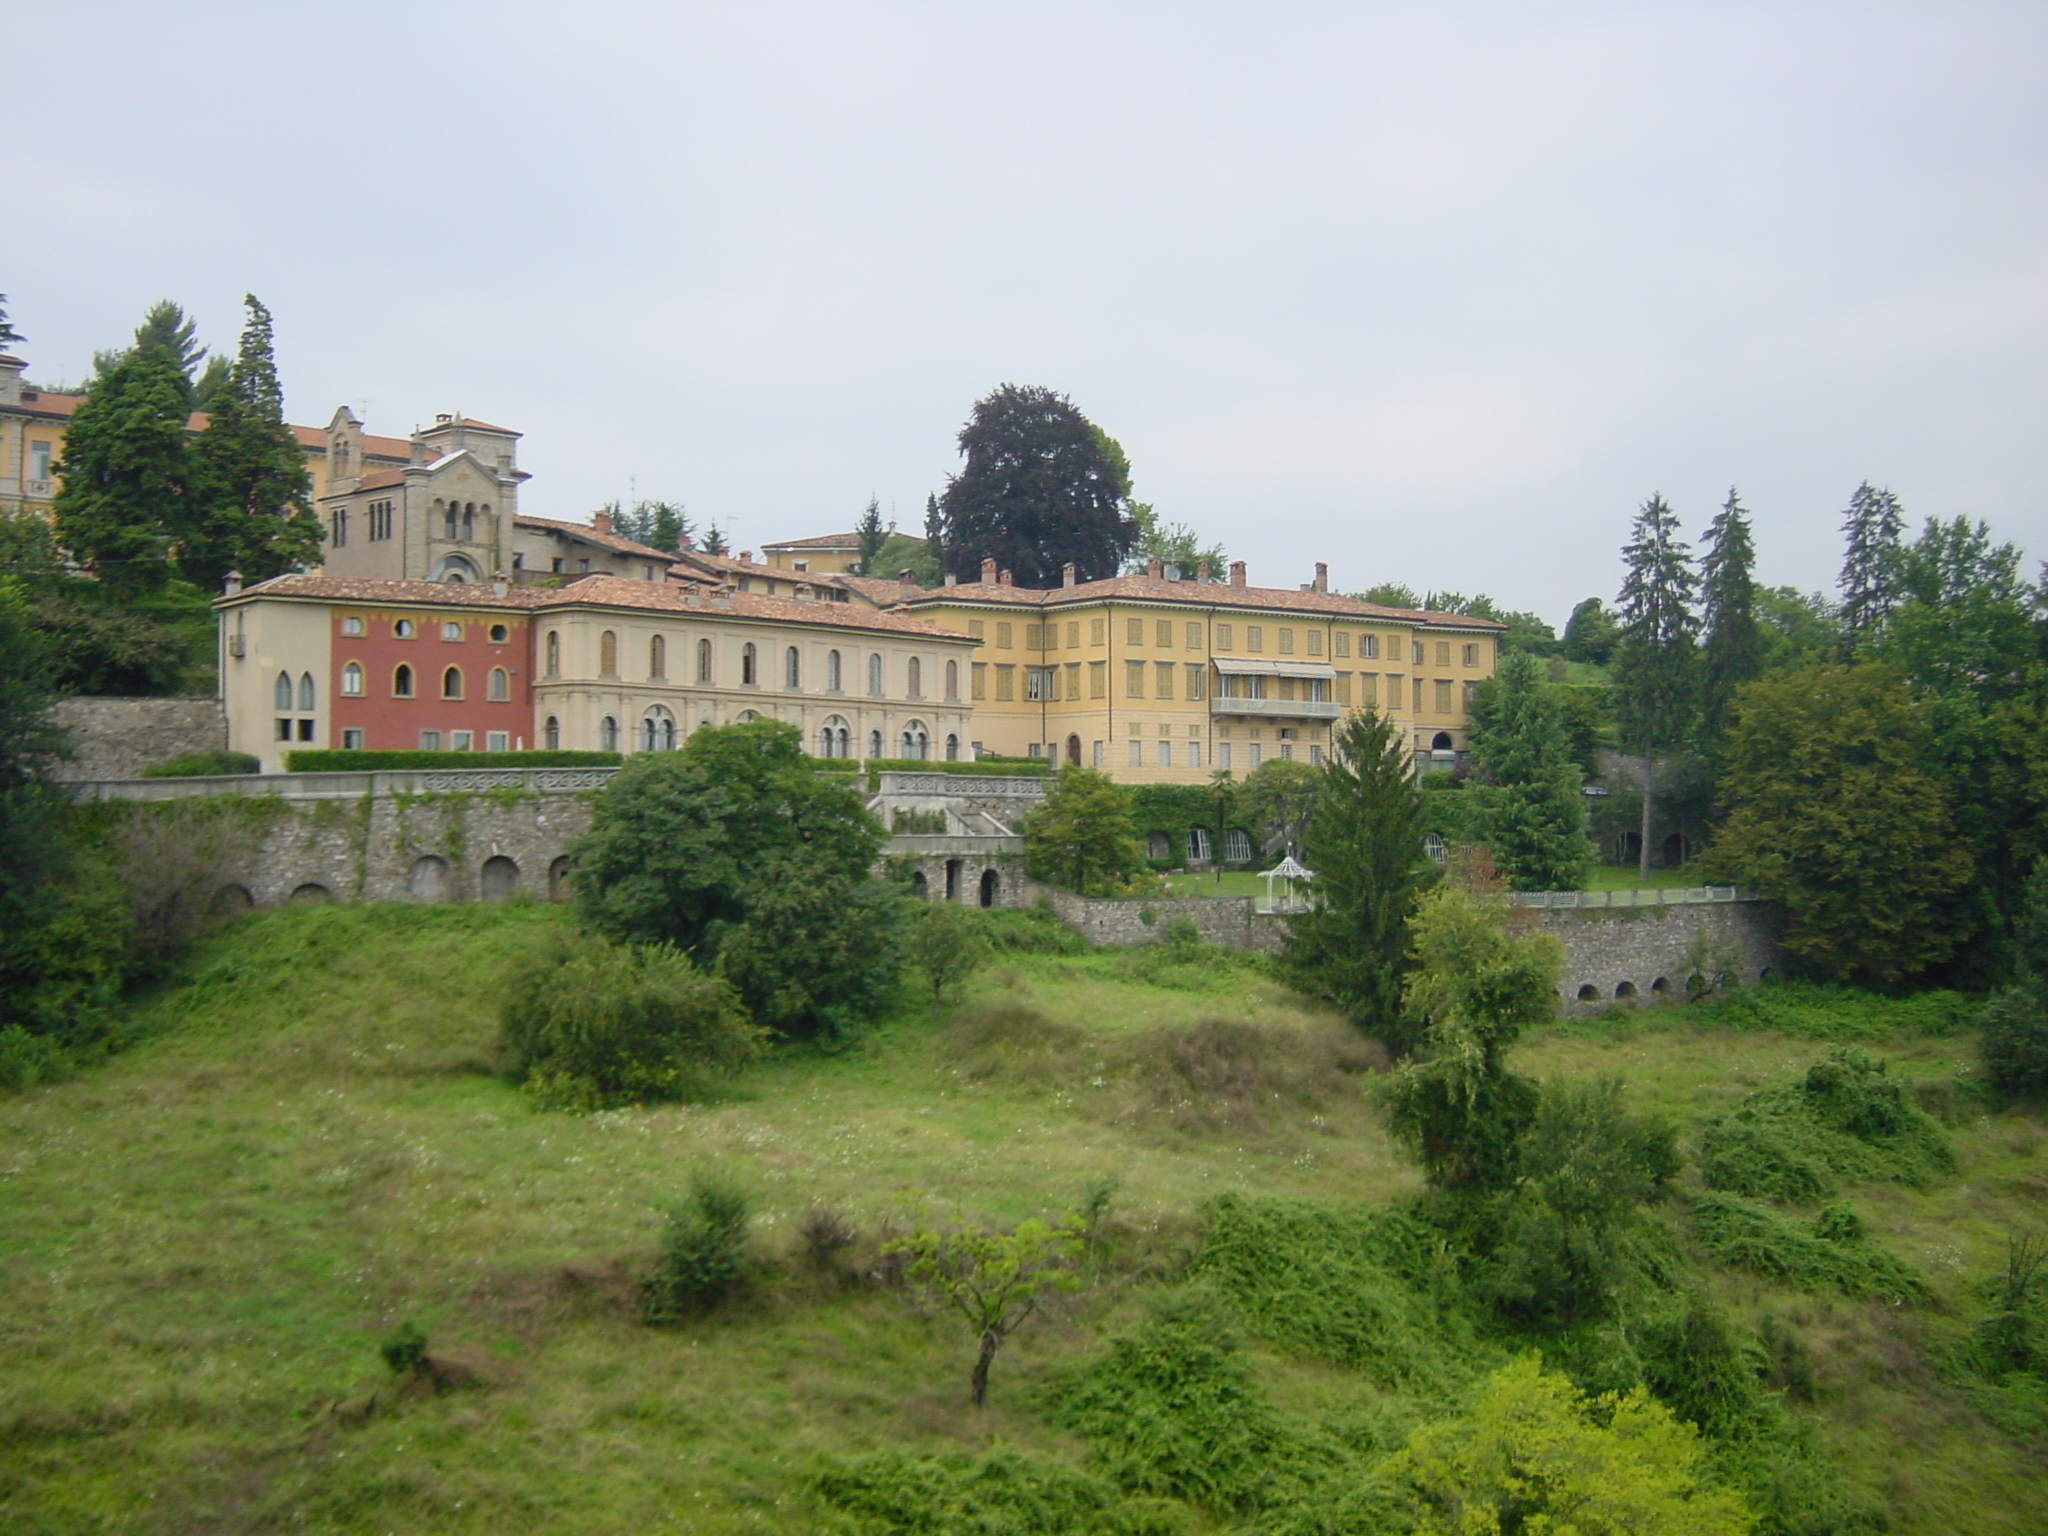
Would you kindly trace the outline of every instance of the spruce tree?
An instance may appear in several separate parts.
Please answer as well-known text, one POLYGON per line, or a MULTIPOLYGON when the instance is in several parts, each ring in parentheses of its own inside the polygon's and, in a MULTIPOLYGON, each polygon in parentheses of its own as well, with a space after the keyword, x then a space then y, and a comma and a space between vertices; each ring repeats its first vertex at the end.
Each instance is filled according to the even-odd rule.
POLYGON ((1502 659, 1484 732, 1474 733, 1473 757, 1483 781, 1475 793, 1496 868, 1514 891, 1575 891, 1584 884, 1595 854, 1585 830, 1581 791, 1582 775, 1572 751, 1560 710, 1532 655, 1512 650, 1502 659))
POLYGON ((1696 699, 1696 619, 1692 609, 1694 578, 1687 545, 1680 539, 1677 517, 1660 495, 1654 495, 1639 511, 1623 554, 1627 569, 1617 606, 1619 630, 1614 675, 1616 711, 1623 738, 1639 747, 1642 763, 1642 804, 1638 878, 1647 883, 1650 862, 1656 752, 1682 742, 1693 722, 1696 699))
POLYGON ((977 403, 958 440, 966 465, 950 479, 942 501, 946 568, 963 580, 977 580, 982 559, 992 558, 1022 586, 1042 589, 1060 586, 1063 565, 1072 562, 1081 581, 1115 576, 1136 532, 1125 511, 1130 481, 1121 451, 1063 395, 1043 387, 1004 385, 977 403))
POLYGON ((1732 486, 1726 504, 1706 529, 1701 563, 1702 628, 1699 742, 1710 757, 1716 755, 1731 721, 1734 691, 1763 671, 1764 638, 1754 614, 1753 549, 1748 516, 1732 486))
POLYGON ((19 344, 27 339, 10 324, 7 313, 7 295, 0 293, 0 349, 19 344))
MULTIPOLYGON (((208 361, 208 350, 197 342, 196 326, 176 303, 166 299, 153 304, 138 327, 127 351, 95 352, 95 377, 109 373, 124 356, 137 352, 151 352, 173 363, 183 384, 183 399, 187 412, 198 408, 196 382, 201 364, 208 361)), ((220 358, 208 363, 208 377, 213 377, 220 358)))
POLYGON ((58 535, 70 554, 117 596, 160 590, 171 574, 169 554, 175 533, 189 518, 194 456, 186 433, 188 381, 167 349, 139 346, 111 360, 78 407, 67 432, 53 512, 58 535))
POLYGON ((883 574, 876 569, 877 559, 888 536, 879 514, 878 500, 872 497, 855 525, 858 548, 855 573, 867 578, 883 574))
POLYGON ((681 549, 683 540, 690 535, 691 529, 685 508, 680 504, 662 500, 641 502, 641 509, 646 518, 645 532, 641 541, 665 553, 676 553, 681 549))
POLYGON ((192 498, 193 511, 184 528, 179 565, 186 578, 207 591, 215 590, 229 570, 237 570, 252 584, 318 561, 322 529, 311 508, 311 485, 301 448, 284 420, 282 394, 274 365, 271 316, 253 295, 245 297, 248 317, 228 380, 196 445, 198 495, 192 498))
POLYGON ((1331 1002, 1361 1029, 1400 1051, 1412 1048, 1421 1035, 1403 1008, 1404 987, 1411 967, 1410 924, 1419 898, 1438 875, 1424 851, 1424 811, 1403 734, 1389 717, 1361 709, 1337 729, 1334 756, 1321 770, 1321 782, 1302 837, 1302 862, 1314 872, 1316 901, 1311 911, 1292 916, 1281 966, 1292 986, 1331 1002))
POLYGON ((1848 546, 1838 585, 1843 597, 1838 611, 1845 659, 1850 659, 1882 630, 1896 604, 1904 518, 1898 499, 1887 489, 1877 489, 1866 480, 1856 489, 1842 523, 1848 546))

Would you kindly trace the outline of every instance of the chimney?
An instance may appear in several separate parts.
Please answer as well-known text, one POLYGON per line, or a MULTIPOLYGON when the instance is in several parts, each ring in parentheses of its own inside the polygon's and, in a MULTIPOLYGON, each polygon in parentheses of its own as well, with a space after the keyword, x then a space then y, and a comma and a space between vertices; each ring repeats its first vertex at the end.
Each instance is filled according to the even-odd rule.
POLYGON ((508 596, 510 585, 508 578, 504 571, 500 570, 493 573, 492 582, 492 588, 495 595, 499 597, 508 596))
POLYGON ((1012 571, 1006 569, 999 572, 998 577, 998 585, 1009 586, 1014 585, 1014 576, 1012 571))
POLYGON ((1317 593, 1328 593, 1328 567, 1326 562, 1316 562, 1314 568, 1315 574, 1313 588, 1317 593))
POLYGON ((1211 566, 1207 560, 1199 560, 1196 567, 1198 582, 1207 583, 1211 577, 1211 566))
POLYGON ((1074 562, 1065 562, 1062 567, 1062 587, 1071 588, 1076 585, 1076 566, 1074 562))
POLYGON ((1243 588, 1247 586, 1247 570, 1245 561, 1232 561, 1229 566, 1229 583, 1232 587, 1243 588))
POLYGON ((899 601, 907 601, 919 595, 920 590, 914 578, 914 572, 910 569, 906 568, 899 571, 899 601))
POLYGON ((984 558, 981 563, 981 571, 980 580, 982 584, 995 584, 997 577, 997 564, 993 558, 984 558))
POLYGON ((612 516, 608 510, 599 510, 592 515, 592 525, 598 533, 608 535, 612 532, 612 516))
POLYGON ((409 461, 411 466, 422 466, 425 462, 425 446, 423 440, 416 431, 410 442, 410 456, 409 461))
POLYGON ((950 572, 945 575, 944 584, 947 587, 952 587, 958 584, 958 577, 950 572))
POLYGON ((740 562, 744 564, 753 564, 753 552, 750 550, 742 550, 738 557, 740 562))
POLYGON ((1150 579, 1157 580, 1163 578, 1163 561, 1160 557, 1154 556, 1148 560, 1146 574, 1150 579))
POLYGON ((242 574, 238 569, 227 573, 224 580, 223 589, 223 595, 234 595, 240 592, 243 586, 243 579, 242 574))

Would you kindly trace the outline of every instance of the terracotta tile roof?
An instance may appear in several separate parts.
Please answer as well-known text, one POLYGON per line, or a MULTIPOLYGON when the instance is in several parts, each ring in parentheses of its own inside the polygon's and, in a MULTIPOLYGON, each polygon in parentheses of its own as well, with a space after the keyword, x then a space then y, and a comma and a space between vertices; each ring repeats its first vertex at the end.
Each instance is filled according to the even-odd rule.
POLYGON ((515 526, 524 526, 564 534, 594 545, 660 562, 665 568, 675 560, 674 555, 614 534, 600 532, 596 526, 515 514, 515 526))
POLYGON ((215 598, 215 607, 228 606, 255 597, 307 598, 369 603, 393 603, 441 607, 460 606, 529 609, 541 606, 544 601, 559 599, 559 591, 514 586, 501 596, 487 583, 448 583, 418 580, 297 574, 278 577, 243 589, 242 593, 215 598))
POLYGON ((858 549, 860 537, 854 533, 845 533, 766 543, 760 547, 764 550, 833 549, 858 549))
POLYGON ((67 418, 73 414, 83 399, 82 395, 23 389, 20 406, 14 408, 35 416, 67 418))
POLYGON ((683 617, 727 616, 887 632, 916 637, 957 642, 970 637, 897 613, 888 613, 842 604, 738 592, 723 600, 702 593, 694 604, 686 600, 686 588, 605 575, 592 575, 559 590, 531 589, 543 600, 538 606, 591 606, 663 612, 683 617))
POLYGON ((355 491, 373 490, 397 486, 403 484, 405 476, 403 469, 388 469, 379 471, 357 478, 354 487, 355 491))
MULTIPOLYGON (((436 428, 449 429, 460 427, 470 427, 484 431, 500 433, 516 437, 524 435, 516 430, 487 423, 473 418, 462 416, 447 422, 436 422, 436 428)), ((430 427, 428 431, 436 430, 430 427)))
MULTIPOLYGON (((21 408, 31 415, 59 418, 71 417, 86 397, 80 394, 25 390, 21 408)), ((361 439, 365 459, 391 460, 402 463, 410 460, 411 445, 408 439, 366 435, 361 439)), ((326 453, 328 439, 326 429, 293 424, 289 429, 298 443, 307 450, 326 453)), ((186 431, 193 434, 203 431, 211 418, 206 412, 193 412, 187 418, 186 431)), ((429 450, 429 462, 439 454, 429 450)))
POLYGON ((1505 626, 1490 620, 1434 611, 1404 609, 1369 603, 1338 593, 1233 586, 1220 583, 1170 582, 1161 577, 1143 575, 1114 577, 1063 588, 1043 590, 980 582, 927 590, 903 605, 912 610, 947 603, 982 604, 1041 609, 1108 600, 1182 604, 1191 607, 1252 609, 1437 627, 1505 630, 1505 626))
POLYGON ((836 573, 817 577, 820 581, 842 586, 881 607, 892 607, 904 601, 901 581, 893 578, 855 576, 848 573, 836 573))

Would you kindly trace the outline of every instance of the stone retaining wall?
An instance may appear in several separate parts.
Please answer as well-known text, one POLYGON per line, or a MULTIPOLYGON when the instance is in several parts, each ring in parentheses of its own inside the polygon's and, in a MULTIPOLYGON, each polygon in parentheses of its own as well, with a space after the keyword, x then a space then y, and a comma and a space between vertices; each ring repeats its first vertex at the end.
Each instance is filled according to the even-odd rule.
POLYGON ((1255 913, 1251 897, 1122 899, 1086 898, 1034 882, 1032 898, 1048 900, 1055 915, 1093 943, 1118 947, 1131 947, 1164 941, 1167 925, 1180 916, 1192 922, 1205 941, 1229 948, 1276 952, 1284 945, 1284 919, 1255 913))
POLYGON ((74 758, 58 765, 53 776, 64 782, 139 778, 143 770, 181 756, 228 749, 227 720, 220 700, 208 697, 139 698, 77 697, 59 701, 55 718, 70 736, 74 758))
POLYGON ((1563 1000, 1568 1013, 1594 1012, 1618 1001, 1650 1001, 1666 996, 1685 997, 1692 977, 1725 969, 1742 985, 1753 985, 1777 964, 1781 911, 1776 902, 1748 900, 1532 912, 1529 916, 1539 929, 1559 937, 1565 952, 1563 1000))

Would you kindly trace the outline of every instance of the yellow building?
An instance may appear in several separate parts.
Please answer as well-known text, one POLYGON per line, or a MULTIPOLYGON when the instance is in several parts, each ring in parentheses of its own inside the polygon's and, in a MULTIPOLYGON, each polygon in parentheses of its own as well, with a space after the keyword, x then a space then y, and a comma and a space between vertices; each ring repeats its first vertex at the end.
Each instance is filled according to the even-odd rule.
POLYGON ((812 537, 761 546, 765 565, 779 570, 816 575, 850 573, 858 563, 860 552, 858 534, 848 533, 812 537))
POLYGON ((903 612, 985 642, 972 664, 971 687, 976 742, 986 751, 1096 766, 1122 781, 1201 783, 1219 768, 1243 776, 1270 758, 1322 762, 1335 723, 1353 708, 1370 707, 1392 715, 1408 737, 1420 766, 1449 765, 1466 746, 1470 702, 1477 684, 1494 673, 1503 625, 1464 615, 1383 607, 1327 591, 1326 567, 1298 590, 1251 587, 1242 561, 1232 564, 1228 583, 1168 578, 1156 560, 1146 574, 1075 584, 1047 591, 1018 588, 989 561, 979 581, 927 591, 902 602, 903 612))

